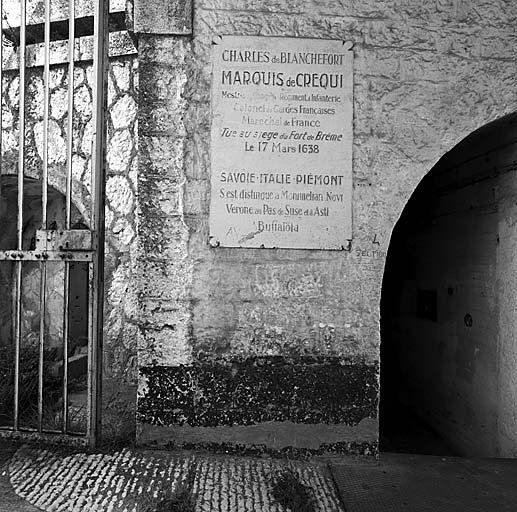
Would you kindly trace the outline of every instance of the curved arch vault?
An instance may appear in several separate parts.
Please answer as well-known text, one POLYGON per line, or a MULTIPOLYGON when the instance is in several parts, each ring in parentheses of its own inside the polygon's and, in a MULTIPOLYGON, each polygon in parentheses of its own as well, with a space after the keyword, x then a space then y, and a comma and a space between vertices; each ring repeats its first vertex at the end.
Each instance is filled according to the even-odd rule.
POLYGON ((421 182, 408 202, 393 232, 386 263, 381 300, 381 408, 380 416, 381 449, 435 453, 453 453, 472 456, 505 457, 517 456, 517 300, 517 164, 517 113, 487 125, 469 136, 443 157, 421 182))

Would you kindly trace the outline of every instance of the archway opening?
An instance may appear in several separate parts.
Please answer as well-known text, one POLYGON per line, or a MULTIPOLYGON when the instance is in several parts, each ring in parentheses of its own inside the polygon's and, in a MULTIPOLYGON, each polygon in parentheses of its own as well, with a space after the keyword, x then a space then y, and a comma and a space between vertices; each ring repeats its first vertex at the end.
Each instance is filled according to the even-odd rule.
MULTIPOLYGON (((42 430, 52 432, 62 430, 63 422, 67 421, 67 430, 82 434, 86 432, 88 372, 89 307, 89 263, 82 261, 38 261, 28 255, 36 249, 37 230, 42 229, 42 185, 40 180, 25 177, 23 185, 23 209, 22 252, 19 302, 17 306, 17 261, 9 256, 9 251, 17 253, 18 177, 4 174, 0 179, 0 249, 3 253, 0 263, 0 428, 12 428, 16 419, 21 430, 37 430, 39 426, 39 398, 40 376, 42 387, 42 430), (16 364, 16 323, 17 307, 20 313, 20 339, 18 368, 16 364), (66 341, 63 330, 66 321, 68 335, 66 341), (43 311, 41 299, 42 294, 45 298, 43 311), (65 289, 65 275, 69 281, 65 289), (39 333, 43 332, 43 346, 39 333)), ((65 230, 65 196, 53 186, 47 186, 47 230, 60 231, 65 230)), ((72 228, 89 230, 77 208, 73 204, 71 210, 72 228)))
POLYGON ((517 449, 517 278, 515 259, 517 241, 517 114, 512 114, 483 127, 469 136, 443 157, 421 182, 409 200, 393 232, 387 257, 381 299, 381 368, 380 445, 381 451, 493 457, 517 457, 517 449))

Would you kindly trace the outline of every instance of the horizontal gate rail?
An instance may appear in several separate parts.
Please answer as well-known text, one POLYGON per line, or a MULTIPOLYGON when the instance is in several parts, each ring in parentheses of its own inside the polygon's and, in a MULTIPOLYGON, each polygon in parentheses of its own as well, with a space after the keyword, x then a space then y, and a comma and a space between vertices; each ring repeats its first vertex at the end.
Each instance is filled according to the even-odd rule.
POLYGON ((0 251, 0 261, 70 261, 78 261, 89 262, 93 261, 93 253, 90 251, 71 251, 67 252, 57 251, 27 251, 9 250, 7 251, 0 251))

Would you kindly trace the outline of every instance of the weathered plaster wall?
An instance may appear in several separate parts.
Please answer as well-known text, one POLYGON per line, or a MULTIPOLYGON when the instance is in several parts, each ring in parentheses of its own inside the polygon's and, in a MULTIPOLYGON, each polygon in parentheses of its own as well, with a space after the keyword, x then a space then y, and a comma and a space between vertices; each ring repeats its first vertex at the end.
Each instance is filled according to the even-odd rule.
POLYGON ((468 134, 488 122, 517 109, 515 89, 516 47, 512 24, 517 17, 517 6, 509 2, 467 1, 328 1, 278 2, 203 0, 194 3, 193 36, 140 34, 139 41, 141 80, 139 121, 140 131, 140 293, 141 317, 139 345, 140 387, 138 411, 141 443, 159 439, 179 444, 207 442, 284 447, 313 448, 315 437, 322 448, 348 450, 375 451, 378 361, 379 357, 379 305, 384 261, 392 228, 414 187, 444 154, 468 134), (207 244, 208 235, 211 45, 213 37, 222 34, 331 38, 354 40, 354 237, 350 252, 210 248, 207 244), (249 425, 254 431, 253 437, 243 434, 241 425, 249 425), (337 435, 328 435, 327 424, 336 425, 337 435), (300 431, 310 431, 311 442, 300 431), (311 367, 311 378, 302 378, 311 367), (348 411, 363 411, 356 417, 348 411), (318 410, 333 411, 319 416, 318 410), (195 416, 206 409, 207 416, 195 416))
MULTIPOLYGON (((111 56, 108 75, 108 135, 106 201, 105 315, 103 384, 104 436, 111 441, 134 437, 134 415, 137 376, 136 353, 136 325, 137 309, 136 292, 131 283, 136 266, 137 217, 136 213, 137 133, 136 121, 138 77, 136 53, 126 35, 116 34, 111 36, 111 56)), ((92 115, 92 99, 93 75, 91 61, 91 46, 79 39, 77 46, 79 50, 74 75, 74 110, 72 176, 72 199, 75 208, 72 223, 78 220, 89 224, 91 209, 91 149, 93 132, 92 115)), ((66 188, 66 164, 68 64, 56 63, 50 69, 49 148, 49 185, 63 195, 66 188)), ((28 51, 32 65, 27 71, 26 99, 27 105, 25 174, 31 178, 40 181, 42 168, 43 94, 42 52, 40 47, 29 46, 28 51)), ((16 175, 18 162, 19 112, 19 96, 20 86, 16 52, 5 55, 2 89, 2 174, 16 175)), ((53 48, 51 62, 58 62, 63 55, 60 48, 53 48)), ((33 221, 34 226, 40 227, 41 213, 33 221)))
POLYGON ((445 156, 420 185, 408 204, 393 236, 385 277, 382 316, 384 324, 383 353, 392 364, 382 361, 383 382, 390 386, 397 382, 399 397, 421 415, 460 453, 472 456, 514 456, 517 436, 515 417, 517 406, 514 375, 517 369, 513 356, 513 289, 515 285, 515 266, 512 250, 516 234, 513 224, 516 189, 515 163, 517 132, 511 117, 486 127, 467 139, 445 156), (419 307, 418 290, 436 293, 436 315, 432 306, 428 314, 419 307))
POLYGON ((496 193, 498 198, 498 231, 499 241, 497 255, 497 279, 499 307, 499 327, 498 352, 495 356, 497 368, 497 383, 499 391, 497 399, 498 408, 497 429, 497 452, 499 456, 517 458, 517 342, 516 337, 517 329, 515 312, 517 308, 517 277, 516 254, 517 232, 516 228, 517 208, 517 182, 515 175, 517 168, 517 128, 514 120, 506 129, 509 135, 513 137, 513 144, 506 148, 503 155, 501 151, 501 160, 507 163, 505 167, 509 172, 501 177, 496 193))

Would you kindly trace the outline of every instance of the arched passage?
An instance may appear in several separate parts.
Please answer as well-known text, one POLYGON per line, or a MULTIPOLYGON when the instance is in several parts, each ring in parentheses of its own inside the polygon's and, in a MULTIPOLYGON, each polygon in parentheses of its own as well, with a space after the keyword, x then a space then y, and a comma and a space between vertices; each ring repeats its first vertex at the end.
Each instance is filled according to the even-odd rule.
MULTIPOLYGON (((43 279, 41 261, 25 257, 21 264, 20 319, 20 354, 19 358, 18 415, 20 429, 34 429, 38 428, 38 379, 42 369, 42 430, 58 431, 63 423, 63 386, 67 388, 68 427, 79 433, 85 432, 88 351, 89 263, 82 261, 70 261, 67 267, 63 261, 46 261, 43 279), (68 311, 66 318, 68 333, 65 352, 64 345, 64 311, 68 311), (43 324, 44 346, 40 362, 40 330, 43 324), (41 294, 45 295, 45 308, 41 310, 41 294), (65 271, 68 278, 67 295, 65 295, 65 271), (67 364, 67 382, 64 381, 64 368, 67 364)), ((8 257, 0 260, 0 428, 10 428, 14 422, 15 356, 16 262, 8 257)), ((0 251, 12 251, 17 248, 18 191, 18 177, 13 175, 1 175, 0 180, 0 251)), ((22 245, 23 251, 34 251, 36 247, 37 231, 42 228, 42 210, 41 181, 25 176, 23 183, 23 216, 22 245)), ((47 229, 61 231, 65 229, 65 196, 54 187, 48 185, 47 210, 47 229)), ((71 209, 72 229, 88 229, 77 207, 72 204, 71 209)))
POLYGON ((453 453, 472 456, 517 457, 517 259, 517 114, 512 114, 483 127, 469 136, 443 157, 421 182, 408 202, 393 232, 386 263, 381 300, 381 406, 380 415, 381 449, 433 453, 453 453))

